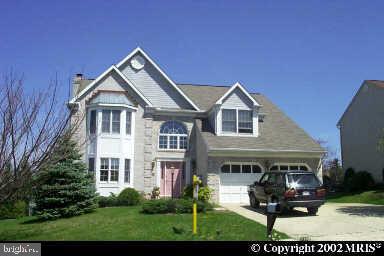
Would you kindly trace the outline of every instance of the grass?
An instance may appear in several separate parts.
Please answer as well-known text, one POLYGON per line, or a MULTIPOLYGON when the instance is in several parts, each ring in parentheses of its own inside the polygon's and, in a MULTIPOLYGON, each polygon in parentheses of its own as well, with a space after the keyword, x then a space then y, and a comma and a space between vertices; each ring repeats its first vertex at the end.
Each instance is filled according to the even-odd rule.
MULTIPOLYGON (((265 226, 229 211, 213 211, 202 214, 198 214, 198 233, 195 237, 191 233, 192 227, 192 218, 191 214, 179 214, 147 215, 140 213, 141 207, 123 207, 99 208, 93 213, 70 218, 44 222, 36 222, 34 217, 27 217, 19 219, 3 220, 0 221, 0 240, 266 240, 266 228, 265 226), (182 230, 182 234, 175 233, 174 226, 178 231, 182 230)), ((277 232, 281 239, 289 237, 282 233, 277 232)))
POLYGON ((373 190, 369 191, 352 193, 342 192, 334 194, 327 196, 327 202, 342 203, 362 203, 367 204, 384 205, 384 189, 376 189, 378 190, 373 190))

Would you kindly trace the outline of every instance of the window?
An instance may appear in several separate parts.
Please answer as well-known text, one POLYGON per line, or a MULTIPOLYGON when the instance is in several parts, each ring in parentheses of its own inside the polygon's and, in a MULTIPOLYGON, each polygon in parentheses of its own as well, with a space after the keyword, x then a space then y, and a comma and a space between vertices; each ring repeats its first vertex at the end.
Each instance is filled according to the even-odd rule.
POLYGON ((122 111, 118 110, 112 110, 112 133, 120 133, 120 112, 122 111))
POLYGON ((168 137, 163 135, 160 135, 159 138, 159 148, 162 149, 167 149, 168 146, 167 141, 168 137))
POLYGON ((163 123, 160 129, 159 140, 159 149, 170 149, 174 150, 181 149, 187 149, 188 147, 188 137, 187 130, 183 124, 179 122, 175 121, 168 121, 164 123, 163 123))
POLYGON ((110 120, 111 110, 102 110, 102 132, 105 133, 110 133, 110 120))
POLYGON ((236 132, 236 110, 223 109, 222 112, 222 131, 227 132, 236 132))
POLYGON ((242 173, 251 173, 252 167, 251 165, 242 165, 242 173))
POLYGON ((118 180, 119 172, 119 159, 117 158, 111 158, 111 162, 110 177, 110 181, 115 182, 119 181, 118 180))
POLYGON ((246 163, 242 164, 238 163, 240 164, 225 164, 221 166, 221 172, 224 173, 247 173, 245 174, 252 173, 262 173, 262 168, 257 164, 246 163))
POLYGON ((102 110, 102 132, 105 133, 110 133, 112 130, 112 133, 120 133, 120 110, 104 110, 106 109, 102 110))
POLYGON ((109 162, 109 159, 107 158, 101 158, 100 169, 100 181, 106 181, 107 183, 108 179, 109 162))
POLYGON ((253 115, 252 111, 248 110, 239 110, 238 113, 239 120, 238 125, 238 129, 239 133, 253 133, 253 124, 252 115, 253 115))
POLYGON ((96 132, 96 125, 97 121, 96 114, 97 114, 96 110, 91 110, 90 113, 90 125, 89 129, 90 134, 95 134, 96 132))
POLYGON ((177 143, 178 139, 177 141, 178 137, 176 136, 169 136, 169 148, 172 149, 177 149, 177 143))
POLYGON ((237 133, 248 134, 252 134, 253 132, 253 111, 251 110, 228 109, 222 109, 222 131, 225 132, 237 133))
POLYGON ((179 145, 180 149, 187 149, 187 137, 183 136, 179 137, 180 141, 179 139, 179 145))
POLYGON ((132 113, 130 111, 126 111, 126 134, 129 135, 131 134, 131 121, 132 113))
POLYGON ((100 161, 100 181, 108 182, 108 181, 112 182, 116 182, 118 181, 119 171, 119 159, 117 158, 101 158, 100 161))
POLYGON ((221 172, 224 173, 230 173, 230 165, 223 165, 221 168, 221 172))
POLYGON ((240 173, 241 167, 240 169, 240 165, 231 165, 231 172, 234 173, 240 173))
POLYGON ((269 169, 272 171, 278 170, 278 166, 276 165, 273 166, 269 169))
POLYGON ((88 161, 88 173, 92 175, 93 176, 95 172, 95 158, 89 158, 88 161))
POLYGON ((300 170, 304 171, 308 171, 308 167, 306 165, 300 164, 276 164, 278 165, 274 165, 269 169, 272 171, 285 171, 289 170, 293 171, 300 170))
POLYGON ((125 159, 125 163, 124 176, 124 182, 126 183, 130 183, 130 159, 125 159))
POLYGON ((262 170, 260 166, 258 165, 253 165, 252 168, 252 173, 262 173, 262 170))

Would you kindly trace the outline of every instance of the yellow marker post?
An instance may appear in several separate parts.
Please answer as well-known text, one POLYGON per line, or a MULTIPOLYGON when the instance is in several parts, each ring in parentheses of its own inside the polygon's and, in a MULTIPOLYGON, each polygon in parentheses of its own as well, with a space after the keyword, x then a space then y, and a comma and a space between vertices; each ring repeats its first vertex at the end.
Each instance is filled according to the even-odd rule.
POLYGON ((193 234, 196 234, 197 232, 197 205, 195 201, 193 204, 193 234))
POLYGON ((199 178, 195 175, 193 175, 193 225, 192 230, 194 235, 195 234, 197 233, 197 205, 198 195, 199 185, 201 182, 199 178))

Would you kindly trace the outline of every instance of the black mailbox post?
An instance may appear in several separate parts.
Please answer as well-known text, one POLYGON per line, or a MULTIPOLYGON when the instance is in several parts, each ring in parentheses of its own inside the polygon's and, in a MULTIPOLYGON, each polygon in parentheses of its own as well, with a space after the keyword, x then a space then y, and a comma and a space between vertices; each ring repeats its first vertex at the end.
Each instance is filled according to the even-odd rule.
POLYGON ((271 241, 272 239, 272 232, 275 221, 277 217, 277 215, 280 211, 280 205, 279 203, 271 202, 269 203, 267 203, 267 236, 271 241))

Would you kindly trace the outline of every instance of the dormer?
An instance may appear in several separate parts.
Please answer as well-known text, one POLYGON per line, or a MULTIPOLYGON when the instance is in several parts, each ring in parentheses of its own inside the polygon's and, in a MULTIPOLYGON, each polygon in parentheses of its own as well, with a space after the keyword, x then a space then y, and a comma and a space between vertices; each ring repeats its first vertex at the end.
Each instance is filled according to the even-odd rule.
POLYGON ((261 105, 257 103, 255 99, 248 93, 240 83, 235 83, 221 98, 217 100, 210 113, 210 122, 217 136, 246 136, 257 137, 259 134, 258 124, 259 120, 258 116, 261 105))

